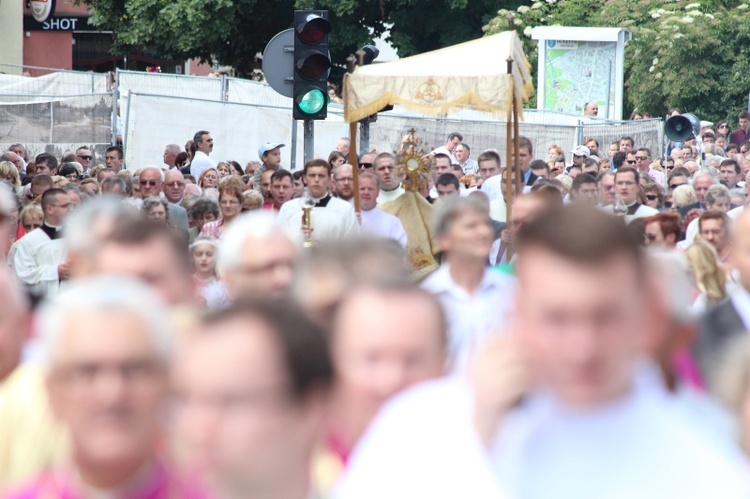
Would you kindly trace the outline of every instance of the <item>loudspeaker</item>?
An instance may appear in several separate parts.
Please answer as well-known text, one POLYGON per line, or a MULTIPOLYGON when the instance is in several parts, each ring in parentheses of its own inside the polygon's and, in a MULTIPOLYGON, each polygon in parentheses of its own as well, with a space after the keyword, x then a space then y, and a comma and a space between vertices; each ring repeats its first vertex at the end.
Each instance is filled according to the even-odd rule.
POLYGON ((689 113, 685 113, 680 115, 669 118, 665 124, 665 134, 671 141, 680 142, 698 136, 700 129, 700 120, 694 115, 689 113))

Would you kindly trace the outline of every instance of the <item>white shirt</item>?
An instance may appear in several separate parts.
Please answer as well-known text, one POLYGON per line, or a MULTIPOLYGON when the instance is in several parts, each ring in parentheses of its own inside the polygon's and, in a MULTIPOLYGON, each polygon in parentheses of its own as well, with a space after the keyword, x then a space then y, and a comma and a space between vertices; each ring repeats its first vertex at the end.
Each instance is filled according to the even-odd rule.
POLYGON ((407 244, 407 235, 399 218, 393 215, 387 213, 376 207, 368 211, 360 211, 361 223, 361 230, 363 235, 367 235, 379 238, 388 238, 396 240, 401 246, 405 248, 407 244))
POLYGON ((206 154, 201 151, 196 151, 190 165, 190 173, 197 181, 200 175, 205 169, 212 168, 216 167, 217 163, 206 154))
POLYGON ((730 210, 727 214, 728 215, 730 219, 734 220, 738 218, 743 212, 745 207, 744 206, 740 206, 730 210))
MULTIPOLYGON (((641 204, 633 215, 625 215, 625 219, 626 223, 629 223, 636 219, 641 218, 646 218, 658 214, 659 212, 657 209, 641 204)), ((608 213, 614 215, 614 205, 609 205, 602 208, 608 213)))
POLYGON ((384 204, 384 203, 392 201, 396 199, 405 193, 405 189, 400 186, 395 189, 390 191, 386 191, 382 189, 380 189, 378 197, 376 201, 378 205, 384 204))
POLYGON ((477 173, 478 171, 478 163, 474 160, 472 158, 468 158, 464 164, 462 165, 458 163, 462 168, 465 175, 477 173))
POLYGON ((501 332, 508 324, 515 294, 515 281, 513 277, 495 270, 485 269, 483 278, 476 292, 473 296, 457 285, 451 277, 449 264, 445 263, 435 272, 426 278, 421 287, 433 293, 442 303, 448 323, 449 343, 449 367, 454 370, 460 370, 464 368, 474 352, 491 334, 501 332))
POLYGON ((473 392, 465 380, 456 377, 425 383, 403 393, 387 403, 357 447, 349 462, 347 470, 337 489, 336 499, 430 497, 487 497, 501 487, 508 497, 530 499, 632 499, 750 498, 750 479, 744 458, 714 443, 685 415, 678 402, 664 394, 664 389, 651 375, 642 376, 637 368, 630 392, 612 403, 586 409, 568 407, 541 388, 530 393, 519 406, 508 413, 488 451, 478 444, 473 425, 473 392), (415 494, 419 486, 427 487, 429 494, 415 494), (463 486, 468 493, 456 493, 463 486), (486 480, 489 472, 495 482, 486 480))
POLYGON ((67 252, 63 238, 52 240, 40 227, 30 232, 14 243, 9 253, 10 263, 12 268, 19 279, 31 292, 43 296, 50 296, 55 294, 59 289, 60 284, 58 271, 57 267, 65 261, 67 252))
MULTIPOLYGON (((312 241, 335 240, 356 236, 360 235, 360 228, 352 204, 332 196, 326 207, 313 207, 311 214, 311 225, 314 230, 311 237, 312 241)), ((296 198, 288 201, 281 206, 277 219, 299 243, 303 243, 303 235, 301 234, 303 198, 296 198)))

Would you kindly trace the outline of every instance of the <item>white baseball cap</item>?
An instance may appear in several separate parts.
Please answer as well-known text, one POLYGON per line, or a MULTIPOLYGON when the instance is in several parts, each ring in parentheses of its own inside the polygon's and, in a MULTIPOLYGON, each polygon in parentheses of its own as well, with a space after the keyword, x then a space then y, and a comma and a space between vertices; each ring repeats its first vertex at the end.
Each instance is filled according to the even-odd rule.
POLYGON ((269 151, 270 151, 276 148, 283 147, 285 146, 285 144, 273 142, 264 142, 260 147, 258 151, 258 156, 261 160, 263 156, 263 155, 269 151))
POLYGON ((589 158, 591 154, 590 149, 587 147, 582 145, 578 145, 580 146, 577 146, 573 149, 572 154, 576 156, 582 156, 586 158, 589 158))

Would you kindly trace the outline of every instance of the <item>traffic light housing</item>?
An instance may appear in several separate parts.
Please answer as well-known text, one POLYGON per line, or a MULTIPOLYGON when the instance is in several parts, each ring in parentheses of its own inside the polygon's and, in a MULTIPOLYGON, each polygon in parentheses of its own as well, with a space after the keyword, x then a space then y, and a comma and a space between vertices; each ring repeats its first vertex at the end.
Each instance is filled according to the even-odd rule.
POLYGON ((294 37, 293 118, 299 120, 324 120, 327 116, 327 107, 329 100, 327 89, 327 82, 331 67, 331 60, 329 50, 329 34, 331 30, 331 26, 328 20, 328 11, 302 10, 296 10, 294 16, 294 37))

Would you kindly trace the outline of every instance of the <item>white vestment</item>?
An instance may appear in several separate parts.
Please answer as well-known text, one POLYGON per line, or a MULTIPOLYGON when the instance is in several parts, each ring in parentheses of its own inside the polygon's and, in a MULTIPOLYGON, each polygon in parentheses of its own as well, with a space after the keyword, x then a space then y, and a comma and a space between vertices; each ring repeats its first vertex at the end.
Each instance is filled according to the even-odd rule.
MULTIPOLYGON (((337 198, 331 197, 326 207, 316 207, 311 210, 311 225, 313 229, 311 239, 314 241, 337 240, 360 235, 360 228, 352 204, 337 198)), ((303 237, 301 230, 303 209, 303 198, 295 198, 283 204, 278 214, 278 220, 298 242, 303 243, 303 237)))
POLYGON ((51 296, 58 292, 60 285, 58 270, 58 266, 66 261, 67 249, 62 238, 52 240, 40 227, 30 232, 14 243, 9 253, 10 263, 19 280, 33 293, 42 296, 51 296))
POLYGON ((401 246, 405 248, 407 244, 407 235, 401 222, 398 218, 376 207, 371 210, 360 212, 361 222, 361 230, 364 235, 380 238, 388 238, 396 240, 401 246))

